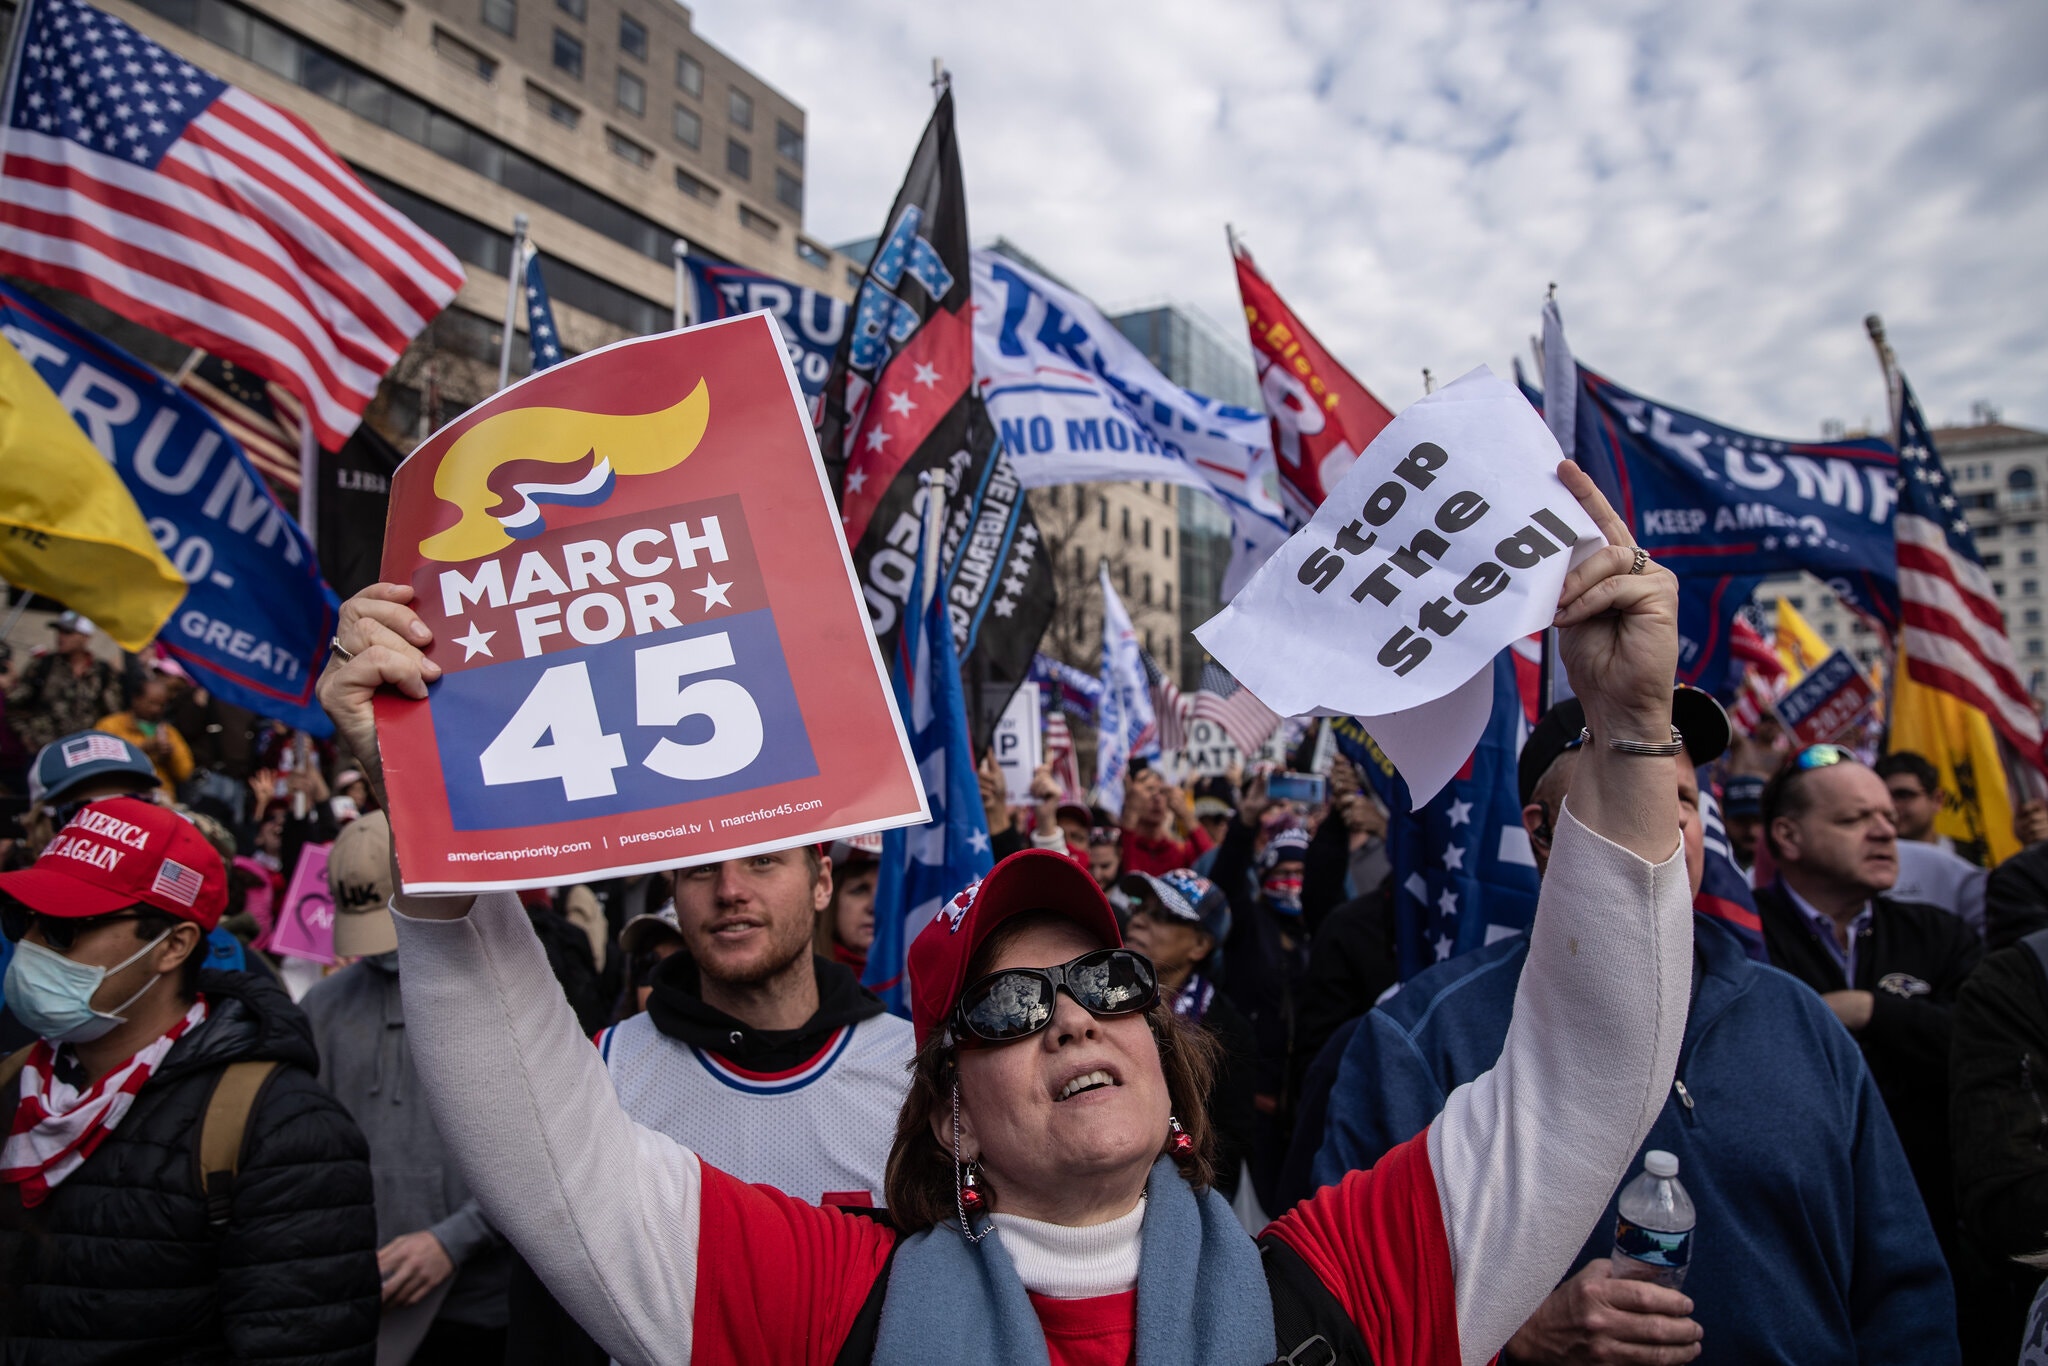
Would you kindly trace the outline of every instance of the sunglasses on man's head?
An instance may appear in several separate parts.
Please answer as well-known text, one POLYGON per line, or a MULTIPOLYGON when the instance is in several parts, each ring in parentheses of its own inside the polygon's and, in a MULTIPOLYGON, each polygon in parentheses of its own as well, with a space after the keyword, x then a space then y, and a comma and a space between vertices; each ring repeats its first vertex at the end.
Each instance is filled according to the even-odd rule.
POLYGON ((44 944, 59 953, 68 952, 80 937, 103 925, 139 919, 135 912, 117 912, 94 917, 72 918, 44 916, 21 905, 0 908, 0 930, 10 942, 21 943, 31 928, 40 927, 44 944))
POLYGON ((1110 1017, 1146 1011, 1158 1001, 1157 975, 1149 958, 1127 947, 1090 951, 1061 966, 1042 968, 1008 968, 986 975, 968 986, 955 1010, 953 1023, 957 1035, 999 1045, 1040 1033, 1054 1018, 1057 991, 1065 989, 1073 1000, 1096 1017, 1110 1017))
POLYGON ((1793 760, 1793 766, 1802 771, 1809 771, 1839 764, 1857 762, 1855 755, 1845 747, 1829 743, 1811 745, 1798 753, 1793 760))

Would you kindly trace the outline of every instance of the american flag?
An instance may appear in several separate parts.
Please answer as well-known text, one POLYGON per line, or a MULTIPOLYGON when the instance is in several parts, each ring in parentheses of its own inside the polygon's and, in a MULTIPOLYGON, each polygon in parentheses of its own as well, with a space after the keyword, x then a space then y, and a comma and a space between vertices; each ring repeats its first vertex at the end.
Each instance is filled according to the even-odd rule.
POLYGON ((1168 673, 1162 669, 1148 650, 1141 649, 1140 656, 1148 677, 1153 704, 1158 741, 1163 753, 1170 755, 1180 752, 1186 745, 1186 723, 1189 718, 1190 704, 1168 673))
POLYGON ((274 487, 295 494, 301 483, 300 454, 303 408, 297 396, 275 381, 270 381, 220 357, 198 351, 178 379, 179 386, 217 419, 274 487))
POLYGON ((1959 500, 1950 484, 1914 396, 1903 375, 1895 375, 1899 486, 1895 520, 1904 651, 1909 677, 1983 711, 1999 735, 2031 765, 2044 771, 2042 725, 2020 677, 2000 607, 1959 500))
POLYGON ((1061 787, 1061 803, 1086 804, 1086 791, 1081 779, 1077 751, 1066 716, 1061 710, 1051 709, 1044 714, 1044 757, 1061 787))
POLYGON ((1188 719, 1210 719, 1221 725, 1237 747, 1248 759, 1259 751, 1282 720, 1215 661, 1205 661, 1198 690, 1188 701, 1188 719))
POLYGON ((555 324, 550 300, 541 271, 539 254, 529 241, 524 250, 524 299, 528 314, 531 369, 536 372, 562 361, 566 357, 555 324))
POLYGON ((152 883, 151 893, 165 896, 187 907, 193 906, 204 889, 204 878, 201 872, 170 859, 164 859, 152 883))
POLYGON ((78 293, 141 323, 279 381, 301 397, 323 448, 339 449, 404 347, 454 297, 465 276, 454 255, 371 193, 300 119, 220 80, 80 0, 32 0, 24 8, 20 70, 3 118, 5 153, 0 165, 0 269, 78 293))
POLYGON ((1772 716, 1772 706, 1781 691, 1788 672, 1783 661, 1742 611, 1733 618, 1730 644, 1731 658, 1743 668, 1735 702, 1729 709, 1730 721, 1742 736, 1754 736, 1765 717, 1772 716))

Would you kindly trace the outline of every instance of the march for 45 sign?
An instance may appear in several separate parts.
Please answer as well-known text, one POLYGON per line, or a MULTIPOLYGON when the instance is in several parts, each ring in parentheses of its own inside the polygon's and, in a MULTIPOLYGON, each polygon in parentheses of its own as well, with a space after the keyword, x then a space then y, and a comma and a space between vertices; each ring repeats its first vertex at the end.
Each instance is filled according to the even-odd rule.
POLYGON ((783 337, 769 315, 758 314, 604 348, 538 373, 485 401, 423 443, 394 475, 383 571, 387 581, 411 584, 444 673, 425 702, 379 696, 380 749, 394 802, 408 814, 393 830, 408 892, 513 888, 654 870, 921 821, 929 812, 860 599, 783 337))

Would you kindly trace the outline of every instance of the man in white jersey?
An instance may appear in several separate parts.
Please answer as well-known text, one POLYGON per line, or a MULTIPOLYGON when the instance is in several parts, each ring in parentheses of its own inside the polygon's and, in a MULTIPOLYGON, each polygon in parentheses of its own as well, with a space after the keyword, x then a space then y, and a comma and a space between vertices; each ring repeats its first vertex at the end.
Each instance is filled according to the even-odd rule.
POLYGON ((908 1022, 889 1015, 847 967, 813 954, 815 921, 832 899, 831 862, 813 846, 677 870, 674 902, 685 949, 656 969, 646 1011, 600 1034, 597 1041, 625 1109, 632 1119, 669 1135, 746 1182, 772 1185, 805 1202, 860 1206, 880 1205, 896 1119, 909 1085, 914 1042, 908 1022))

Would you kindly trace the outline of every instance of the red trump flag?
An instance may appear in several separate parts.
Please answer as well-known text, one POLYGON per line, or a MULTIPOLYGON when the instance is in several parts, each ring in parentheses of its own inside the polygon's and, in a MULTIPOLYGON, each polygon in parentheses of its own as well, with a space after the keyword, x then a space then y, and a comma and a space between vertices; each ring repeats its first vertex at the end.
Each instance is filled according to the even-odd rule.
POLYGON ((1307 520, 1361 451, 1394 418, 1391 412, 1324 349, 1256 268, 1247 249, 1232 240, 1236 270, 1264 401, 1271 420, 1282 498, 1296 523, 1307 520))

